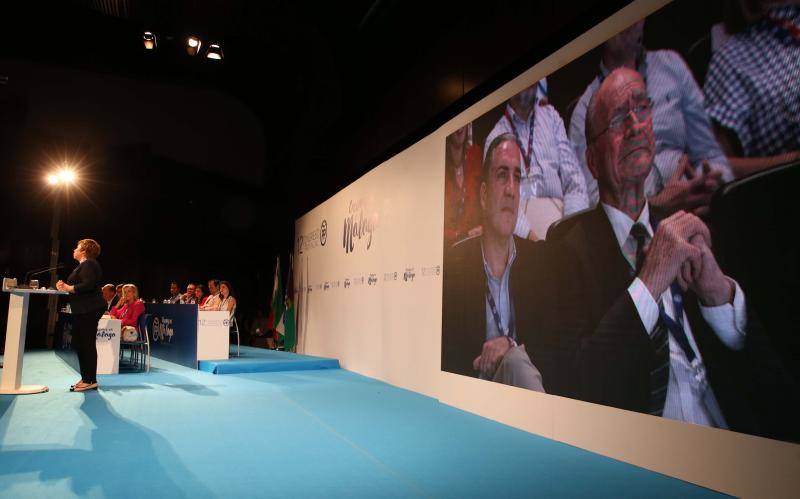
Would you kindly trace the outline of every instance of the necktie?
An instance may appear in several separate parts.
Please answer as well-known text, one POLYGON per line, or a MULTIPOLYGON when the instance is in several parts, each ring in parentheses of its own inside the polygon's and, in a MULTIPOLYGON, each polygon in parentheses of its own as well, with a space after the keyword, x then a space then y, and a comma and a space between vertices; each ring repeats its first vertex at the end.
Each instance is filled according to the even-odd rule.
MULTIPOLYGON (((649 389, 650 393, 648 407, 648 413, 652 415, 661 416, 664 408, 670 372, 668 339, 669 335, 669 330, 663 319, 664 315, 661 314, 651 335, 651 340, 654 350, 654 358, 653 367, 650 372, 649 389)), ((635 242, 635 251, 633 255, 635 264, 635 273, 638 274, 642 267, 645 256, 645 247, 650 234, 642 223, 635 223, 631 229, 630 236, 635 242)), ((659 296, 659 309, 663 310, 659 296)))
POLYGON ((636 273, 638 274, 643 264, 645 256, 645 250, 646 242, 649 236, 647 230, 643 224, 637 222, 632 226, 630 234, 636 243, 635 256, 634 260, 636 273))

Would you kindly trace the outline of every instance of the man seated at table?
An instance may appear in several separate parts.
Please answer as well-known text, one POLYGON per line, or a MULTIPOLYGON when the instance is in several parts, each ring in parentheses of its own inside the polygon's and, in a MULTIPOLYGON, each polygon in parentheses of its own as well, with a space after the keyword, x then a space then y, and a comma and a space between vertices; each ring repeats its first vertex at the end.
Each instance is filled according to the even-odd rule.
POLYGON ((186 292, 182 295, 180 303, 187 304, 196 304, 195 291, 195 287, 196 289, 195 283, 188 283, 186 288, 186 292))
POLYGON ((179 285, 175 280, 170 283, 170 297, 167 298, 167 302, 171 304, 177 304, 181 302, 181 297, 179 285))
POLYGON ((109 283, 102 287, 102 295, 107 305, 106 309, 106 313, 110 313, 112 308, 116 306, 119 301, 119 297, 116 293, 116 289, 114 285, 109 283))
POLYGON ((220 310, 221 301, 220 294, 220 280, 216 279, 208 280, 209 295, 204 304, 200 305, 199 309, 205 311, 216 311, 220 310))

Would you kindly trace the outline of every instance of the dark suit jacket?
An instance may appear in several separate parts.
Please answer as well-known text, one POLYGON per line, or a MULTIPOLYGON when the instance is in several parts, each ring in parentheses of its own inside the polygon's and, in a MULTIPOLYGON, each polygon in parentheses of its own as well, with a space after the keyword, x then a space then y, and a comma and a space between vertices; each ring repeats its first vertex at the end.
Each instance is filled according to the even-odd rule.
POLYGON ((74 293, 69 295, 70 306, 74 314, 92 313, 98 311, 103 311, 106 307, 106 303, 102 296, 100 282, 102 278, 102 271, 98 262, 93 259, 87 259, 76 267, 67 279, 67 283, 74 286, 74 293))
MULTIPOLYGON (((442 370, 473 377, 478 376, 472 366, 473 360, 481 353, 486 334, 486 295, 487 283, 483 262, 480 237, 473 237, 445 250, 443 275, 442 370)), ((544 243, 535 243, 515 237, 516 257, 510 272, 509 283, 510 294, 515 311, 515 329, 517 333, 518 343, 524 343, 540 323, 541 315, 536 312, 543 307, 547 289, 539 283, 542 276, 541 268, 546 259, 544 243)), ((531 355, 532 360, 536 366, 536 356, 531 355)), ((547 379, 543 382, 547 390, 547 379)))
POLYGON ((110 313, 111 309, 117 305, 119 301, 119 296, 115 294, 110 303, 106 303, 106 311, 110 313))
MULTIPOLYGON (((548 317, 547 337, 551 343, 560 342, 562 359, 551 372, 542 372, 544 380, 549 376, 563 379, 561 394, 587 401, 634 411, 646 412, 649 400, 649 372, 657 363, 654 347, 627 290, 634 277, 632 270, 622 254, 604 210, 599 206, 595 209, 578 216, 574 226, 558 241, 552 241, 553 269, 559 276, 556 313, 548 317)), ((709 381, 730 429, 769 437, 796 440, 797 424, 791 423, 796 410, 797 390, 769 346, 756 318, 749 313, 745 348, 739 351, 730 350, 717 337, 702 317, 696 296, 688 291, 685 296, 685 311, 706 368, 709 381)))

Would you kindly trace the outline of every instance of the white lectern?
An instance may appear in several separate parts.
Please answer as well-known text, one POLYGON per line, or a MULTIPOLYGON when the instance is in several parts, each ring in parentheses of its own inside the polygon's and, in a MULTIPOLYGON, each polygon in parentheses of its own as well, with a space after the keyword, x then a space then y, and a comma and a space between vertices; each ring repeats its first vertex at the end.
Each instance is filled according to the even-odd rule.
POLYGON ((4 364, 0 381, 0 394, 29 394, 40 393, 48 391, 48 387, 40 385, 21 385, 21 379, 23 364, 23 356, 25 345, 27 318, 30 295, 34 294, 55 295, 64 295, 68 293, 55 290, 37 289, 28 289, 13 287, 7 287, 7 279, 3 279, 3 291, 10 293, 4 360, 4 364))

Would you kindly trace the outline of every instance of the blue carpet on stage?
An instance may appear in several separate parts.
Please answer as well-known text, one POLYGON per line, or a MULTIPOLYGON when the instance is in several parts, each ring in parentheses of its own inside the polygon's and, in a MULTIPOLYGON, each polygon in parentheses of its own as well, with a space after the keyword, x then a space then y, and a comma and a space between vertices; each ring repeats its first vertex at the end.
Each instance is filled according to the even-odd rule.
POLYGON ((51 352, 30 352, 25 355, 24 383, 50 385, 48 394, 0 397, 0 496, 12 498, 107 498, 314 497, 339 498, 412 497, 468 498, 473 497, 719 497, 712 491, 531 434, 440 404, 436 400, 340 369, 255 373, 217 376, 154 359, 152 372, 100 377, 101 391, 80 394, 67 391, 79 376, 51 352))
POLYGON ((205 360, 199 361, 198 369, 215 374, 231 374, 265 372, 291 371, 329 369, 336 369, 340 367, 337 359, 318 357, 253 347, 241 346, 239 357, 232 356, 226 360, 205 360))

